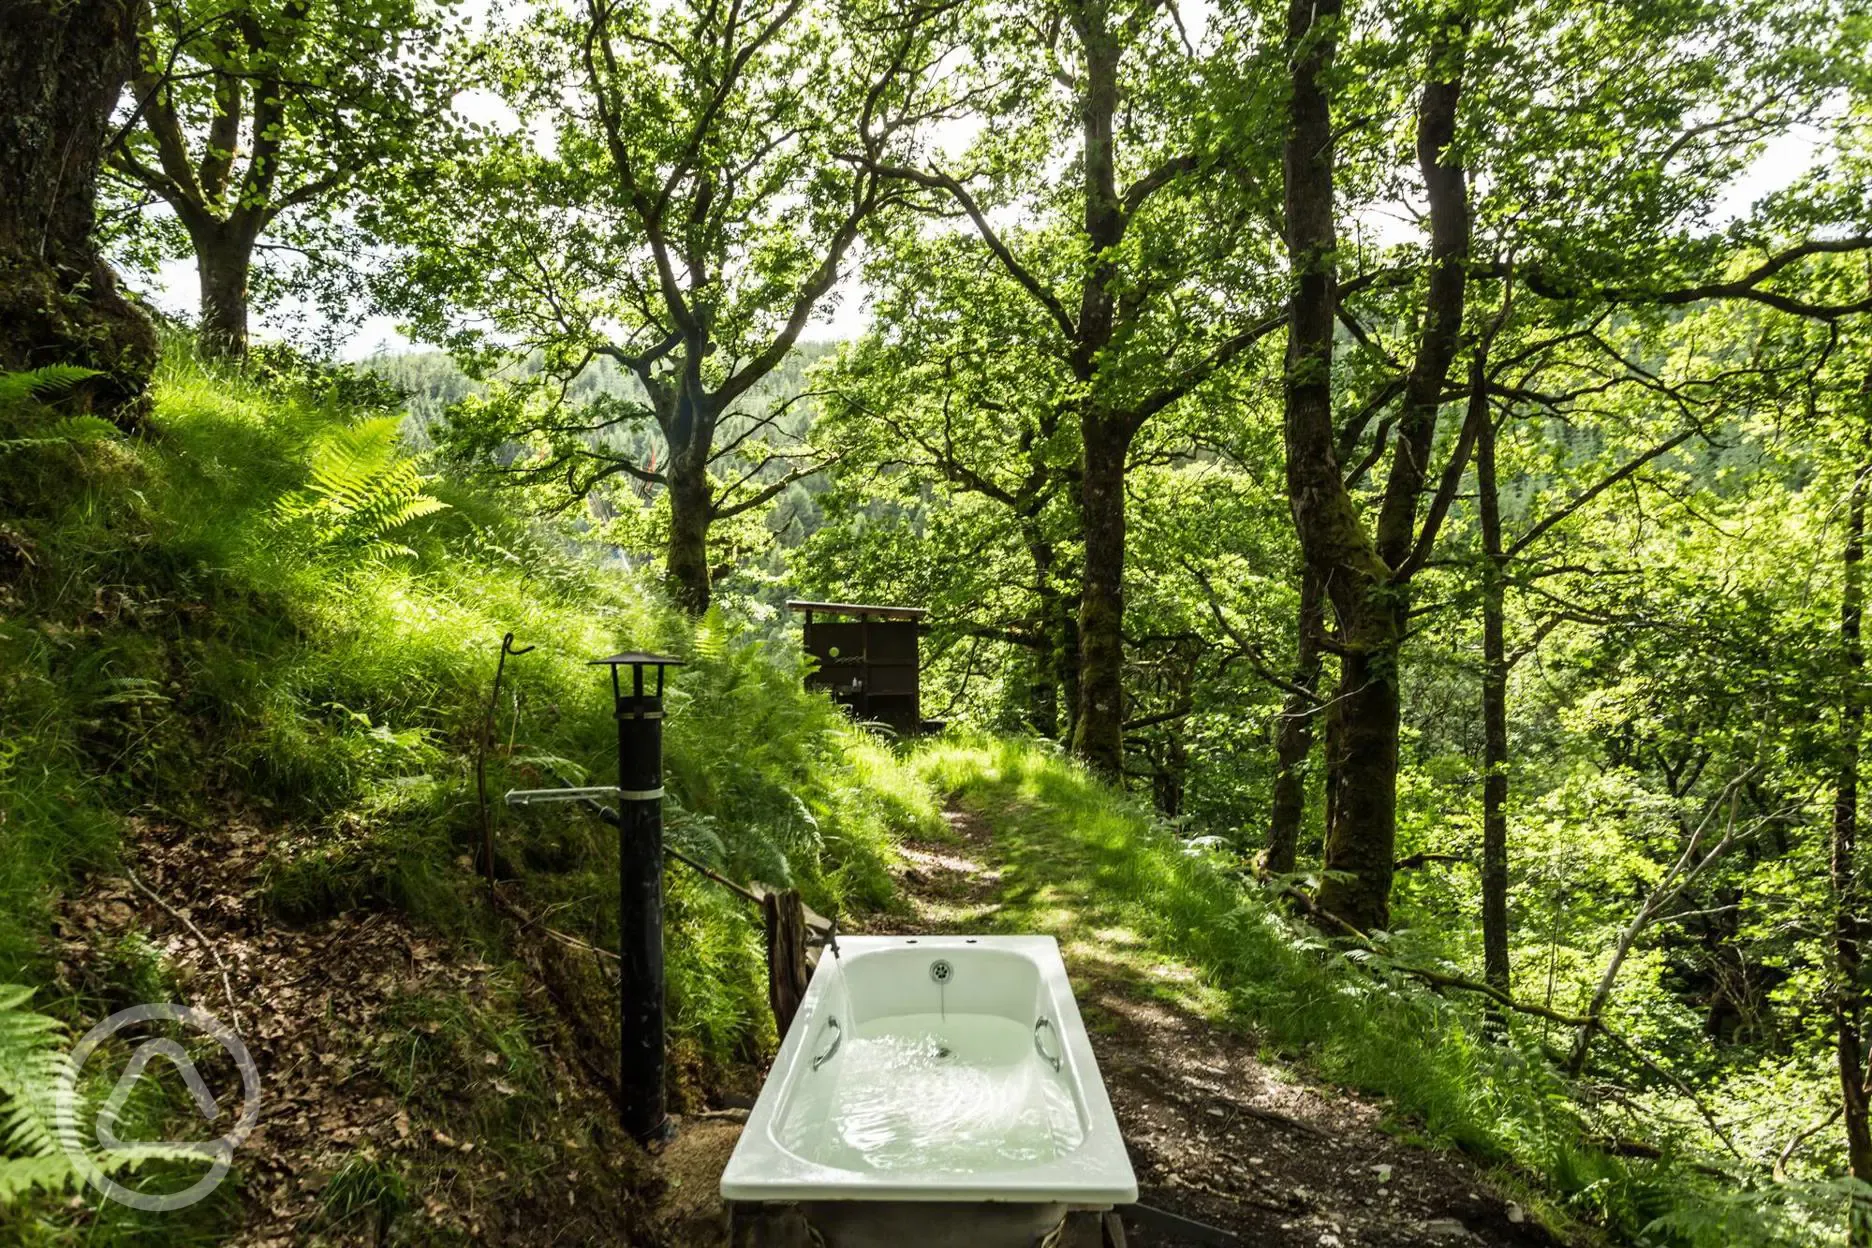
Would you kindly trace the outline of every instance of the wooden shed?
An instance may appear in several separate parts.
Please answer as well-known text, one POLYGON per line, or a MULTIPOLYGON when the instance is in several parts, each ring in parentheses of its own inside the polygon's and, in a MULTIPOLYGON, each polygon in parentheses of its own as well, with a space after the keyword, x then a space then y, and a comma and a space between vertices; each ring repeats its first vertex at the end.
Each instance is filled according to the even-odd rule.
POLYGON ((790 600, 786 606, 804 614, 803 644, 807 653, 817 660, 818 669, 807 677, 807 688, 825 690, 861 720, 879 722, 906 736, 925 730, 920 703, 919 635, 927 610, 913 607, 790 600))

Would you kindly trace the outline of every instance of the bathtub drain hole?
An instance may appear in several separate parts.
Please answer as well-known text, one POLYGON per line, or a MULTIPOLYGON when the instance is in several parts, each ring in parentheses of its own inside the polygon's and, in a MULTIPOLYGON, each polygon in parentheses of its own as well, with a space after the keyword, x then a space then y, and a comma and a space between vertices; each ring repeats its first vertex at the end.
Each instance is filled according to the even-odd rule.
POLYGON ((953 968, 947 960, 937 959, 931 963, 929 971, 931 979, 939 985, 948 983, 953 974, 953 968))

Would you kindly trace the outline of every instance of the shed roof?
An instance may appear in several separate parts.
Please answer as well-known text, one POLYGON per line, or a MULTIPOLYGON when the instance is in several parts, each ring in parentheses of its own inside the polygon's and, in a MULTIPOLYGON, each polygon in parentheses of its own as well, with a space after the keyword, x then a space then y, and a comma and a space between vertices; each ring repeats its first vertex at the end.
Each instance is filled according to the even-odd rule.
POLYGON ((788 600, 786 606, 795 611, 844 615, 867 616, 907 620, 921 620, 929 614, 925 608, 904 606, 826 602, 802 600, 788 600))

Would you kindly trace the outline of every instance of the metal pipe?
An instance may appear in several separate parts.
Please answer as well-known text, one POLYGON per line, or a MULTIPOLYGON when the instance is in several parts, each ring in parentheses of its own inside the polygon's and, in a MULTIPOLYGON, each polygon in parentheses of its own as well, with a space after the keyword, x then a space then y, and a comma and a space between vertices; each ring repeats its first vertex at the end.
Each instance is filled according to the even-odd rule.
POLYGON ((507 657, 531 653, 536 646, 514 647, 514 635, 510 630, 503 637, 487 711, 477 743, 475 769, 482 848, 483 866, 490 898, 495 895, 495 870, 493 829, 486 788, 486 757, 491 748, 494 723, 507 657))
POLYGON ((613 666, 618 742, 618 790, 640 794, 619 799, 620 1107, 623 1127, 641 1142, 661 1138, 666 1132, 665 980, 663 946, 662 740, 663 736, 662 666, 658 664, 655 692, 644 691, 644 664, 635 664, 629 694, 616 687, 619 670, 613 666))
MULTIPOLYGON (((696 859, 665 843, 663 850, 665 856, 683 864, 715 883, 733 892, 751 904, 759 906, 762 899, 758 894, 726 877, 696 859)), ((570 798, 613 828, 621 826, 621 817, 616 809, 606 806, 587 793, 600 790, 577 789, 549 767, 545 772, 558 782, 561 790, 575 790, 575 795, 570 798)), ((601 790, 606 795, 615 797, 619 791, 613 788, 601 790)))
POLYGON ((619 796, 619 789, 615 786, 581 787, 562 786, 548 789, 509 790, 504 796, 504 803, 509 806, 526 807, 534 804, 567 801, 592 802, 601 797, 612 798, 619 796))

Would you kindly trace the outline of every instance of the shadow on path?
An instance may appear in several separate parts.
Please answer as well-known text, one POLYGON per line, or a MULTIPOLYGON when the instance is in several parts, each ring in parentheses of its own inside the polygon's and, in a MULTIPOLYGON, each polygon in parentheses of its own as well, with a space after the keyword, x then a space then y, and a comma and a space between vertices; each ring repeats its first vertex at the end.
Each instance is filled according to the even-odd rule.
MULTIPOLYGON (((1098 867, 1079 846, 1035 842, 995 831, 976 813, 951 810, 948 839, 907 842, 898 880, 912 916, 894 927, 931 933, 1022 931, 1051 934, 1059 940, 1147 1203, 1239 1233, 1247 1244, 1328 1248, 1476 1245, 1531 1248, 1561 1243, 1493 1189, 1482 1171, 1459 1157, 1411 1147, 1379 1129, 1379 1107, 1334 1089, 1306 1085, 1285 1068, 1262 1062, 1249 1038, 1204 1016, 1203 1002, 1214 995, 1188 966, 1158 957, 1098 894, 1098 867)), ((1156 1248, 1182 1243, 1128 1224, 1131 1243, 1156 1248)))

